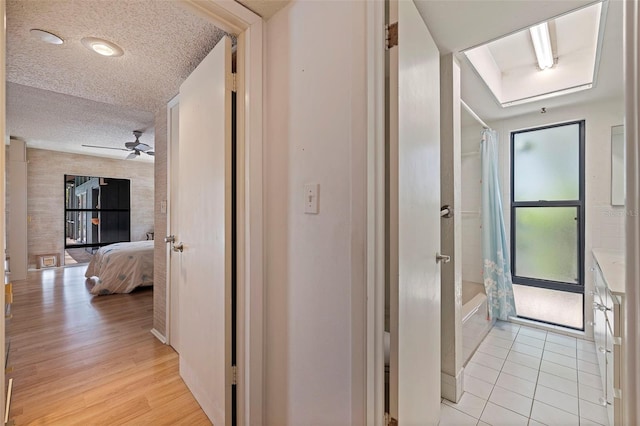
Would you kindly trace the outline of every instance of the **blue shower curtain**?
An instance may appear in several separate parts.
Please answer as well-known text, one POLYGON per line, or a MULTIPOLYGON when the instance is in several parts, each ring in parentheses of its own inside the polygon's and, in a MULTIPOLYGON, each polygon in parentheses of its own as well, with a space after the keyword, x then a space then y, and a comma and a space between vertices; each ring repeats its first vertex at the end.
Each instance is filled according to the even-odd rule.
POLYGON ((507 320, 509 316, 515 316, 516 312, 512 284, 512 279, 510 267, 509 250, 506 237, 499 181, 497 157, 497 136, 494 130, 483 130, 481 148, 482 172, 482 223, 483 259, 483 277, 488 301, 489 315, 491 319, 495 318, 503 320, 507 320))

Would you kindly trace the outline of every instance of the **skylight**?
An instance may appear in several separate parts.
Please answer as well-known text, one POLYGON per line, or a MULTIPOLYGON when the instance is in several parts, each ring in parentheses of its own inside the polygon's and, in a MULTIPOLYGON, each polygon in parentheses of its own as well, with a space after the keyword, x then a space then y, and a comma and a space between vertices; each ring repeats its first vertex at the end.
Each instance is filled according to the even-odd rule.
POLYGON ((603 3, 598 3, 558 17, 485 44, 467 50, 463 52, 501 106, 506 107, 590 89, 595 83, 600 44, 603 30, 603 3))

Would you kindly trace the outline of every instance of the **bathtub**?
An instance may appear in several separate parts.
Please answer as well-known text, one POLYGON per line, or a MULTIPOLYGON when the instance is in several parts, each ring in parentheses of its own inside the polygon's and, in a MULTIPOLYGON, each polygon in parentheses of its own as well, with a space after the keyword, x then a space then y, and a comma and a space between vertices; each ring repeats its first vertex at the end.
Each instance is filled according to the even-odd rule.
POLYGON ((483 284, 469 281, 463 281, 462 286, 462 333, 464 366, 469 360, 477 348, 491 329, 495 321, 488 320, 487 298, 483 284))

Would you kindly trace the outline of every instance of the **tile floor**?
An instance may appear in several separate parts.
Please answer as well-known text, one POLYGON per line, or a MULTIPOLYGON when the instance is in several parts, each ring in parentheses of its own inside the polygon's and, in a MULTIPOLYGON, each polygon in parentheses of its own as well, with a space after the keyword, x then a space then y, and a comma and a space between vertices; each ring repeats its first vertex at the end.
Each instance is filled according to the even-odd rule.
POLYGON ((457 405, 444 399, 441 405, 441 426, 448 425, 462 426, 467 425, 546 425, 550 426, 579 425, 608 425, 607 410, 597 402, 603 393, 594 343, 568 336, 512 323, 498 321, 471 359, 465 368, 464 379, 465 392, 457 405))

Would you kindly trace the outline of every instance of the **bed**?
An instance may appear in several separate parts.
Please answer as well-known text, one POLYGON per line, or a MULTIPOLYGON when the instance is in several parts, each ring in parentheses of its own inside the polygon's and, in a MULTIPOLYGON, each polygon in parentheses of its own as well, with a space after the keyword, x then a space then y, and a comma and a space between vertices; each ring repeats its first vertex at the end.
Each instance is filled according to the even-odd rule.
POLYGON ((85 276, 94 284, 89 291, 95 295, 103 295, 115 293, 129 293, 138 287, 153 286, 153 250, 154 240, 145 241, 117 243, 102 247, 95 253, 88 266, 85 276))

